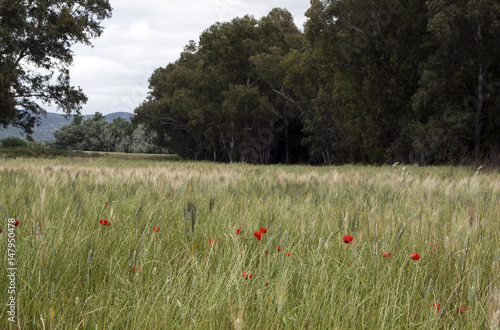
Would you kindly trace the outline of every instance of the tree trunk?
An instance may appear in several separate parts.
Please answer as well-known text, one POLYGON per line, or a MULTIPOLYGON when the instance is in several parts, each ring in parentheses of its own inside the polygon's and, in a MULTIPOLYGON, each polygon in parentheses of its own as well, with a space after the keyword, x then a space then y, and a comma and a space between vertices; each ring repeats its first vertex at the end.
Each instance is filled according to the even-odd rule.
POLYGON ((483 117, 482 113, 484 102, 484 77, 485 73, 483 70, 482 64, 480 64, 479 71, 478 83, 477 94, 478 92, 477 99, 477 103, 474 115, 474 135, 473 139, 474 143, 474 157, 477 161, 479 159, 480 151, 480 145, 481 137, 483 129, 483 117))
POLYGON ((289 148, 289 144, 288 127, 288 122, 287 115, 285 112, 285 136, 286 154, 286 164, 289 165, 290 165, 289 148))

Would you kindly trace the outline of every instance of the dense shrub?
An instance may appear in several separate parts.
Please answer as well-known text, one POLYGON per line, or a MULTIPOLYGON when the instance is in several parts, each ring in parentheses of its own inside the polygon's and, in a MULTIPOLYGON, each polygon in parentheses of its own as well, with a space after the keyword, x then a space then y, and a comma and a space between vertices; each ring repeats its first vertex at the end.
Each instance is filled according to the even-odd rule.
POLYGON ((28 147, 28 143, 25 141, 19 138, 15 137, 8 137, 1 140, 0 141, 0 147, 5 148, 25 147, 28 147))
POLYGON ((74 151, 51 149, 36 149, 25 147, 17 147, 13 148, 0 149, 0 157, 9 158, 27 157, 42 158, 50 158, 59 156, 78 157, 91 157, 91 155, 81 151, 74 151))

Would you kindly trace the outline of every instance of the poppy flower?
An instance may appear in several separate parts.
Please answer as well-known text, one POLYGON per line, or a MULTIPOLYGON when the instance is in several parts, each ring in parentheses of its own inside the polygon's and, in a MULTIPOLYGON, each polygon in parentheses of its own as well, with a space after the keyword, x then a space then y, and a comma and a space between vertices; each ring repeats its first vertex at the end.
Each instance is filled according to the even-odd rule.
POLYGON ((392 253, 388 252, 382 252, 382 256, 387 258, 390 257, 391 257, 392 253))
POLYGON ((284 248, 280 248, 282 247, 279 245, 277 247, 276 245, 276 250, 279 251, 284 251, 284 248))
POLYGON ((343 241, 347 244, 349 244, 353 241, 353 237, 349 235, 347 235, 343 237, 343 241))
POLYGON ((160 229, 160 227, 156 227, 156 226, 152 229, 155 231, 159 231, 160 229))
POLYGON ((110 222, 106 220, 101 220, 99 221, 102 226, 110 226, 110 222))
POLYGON ((262 233, 259 231, 255 232, 252 234, 260 241, 262 238, 262 233))
POLYGON ((241 230, 241 226, 240 228, 236 230, 236 235, 240 235, 241 230))
POLYGON ((460 305, 457 309, 457 310, 461 315, 463 312, 467 312, 468 310, 468 308, 462 305, 460 305))
POLYGON ((434 244, 432 247, 432 249, 437 250, 438 248, 438 244, 434 244))
POLYGON ((289 250, 286 254, 286 256, 294 256, 289 250))
POLYGON ((19 220, 17 220, 14 224, 14 226, 19 226, 20 224, 19 220))
POLYGON ((261 227, 259 231, 264 234, 267 233, 267 228, 262 227, 262 229, 261 227))
POLYGON ((265 254, 269 254, 268 253, 267 249, 266 251, 264 251, 265 254))
POLYGON ((143 270, 139 267, 135 266, 134 265, 131 269, 132 272, 137 272, 143 270))
POLYGON ((108 206, 109 206, 109 202, 106 202, 105 205, 108 206))
POLYGON ((215 240, 213 241, 212 242, 211 238, 207 239, 209 240, 209 245, 216 245, 217 242, 215 240))
POLYGON ((410 257, 410 258, 414 260, 418 260, 420 259, 420 255, 417 253, 412 253, 410 257))
POLYGON ((0 228, 0 233, 1 235, 2 231, 0 228))
POLYGON ((253 274, 248 273, 245 271, 242 275, 242 277, 246 280, 251 279, 253 276, 253 274))
POLYGON ((270 283, 266 282, 266 286, 270 285, 268 284, 270 283))
POLYGON ((431 306, 430 304, 430 308, 433 308, 437 310, 435 311, 439 311, 440 307, 440 304, 438 302, 434 302, 431 306))

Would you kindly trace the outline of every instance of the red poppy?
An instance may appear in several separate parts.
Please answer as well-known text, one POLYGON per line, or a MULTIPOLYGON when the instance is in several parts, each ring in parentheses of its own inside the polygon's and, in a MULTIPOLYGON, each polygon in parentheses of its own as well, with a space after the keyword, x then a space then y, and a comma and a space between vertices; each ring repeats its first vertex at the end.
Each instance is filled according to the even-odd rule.
POLYGON ((284 251, 284 247, 283 249, 279 244, 276 248, 277 251, 284 251))
POLYGON ((109 206, 109 202, 104 203, 107 205, 105 206, 109 206))
POLYGON ((259 231, 255 232, 252 234, 257 237, 256 238, 260 241, 262 238, 262 233, 259 231))
POLYGON ((265 254, 269 254, 268 253, 267 249, 266 251, 264 251, 265 254))
POLYGON ((143 270, 139 267, 135 266, 134 265, 131 269, 132 272, 137 272, 143 270))
POLYGON ((468 310, 468 308, 462 305, 460 305, 457 309, 458 312, 462 314, 463 312, 467 312, 468 310))
POLYGON ((347 244, 349 244, 353 241, 353 237, 349 235, 347 235, 343 237, 343 241, 347 244))
POLYGON ((19 226, 20 224, 19 220, 17 220, 14 224, 14 226, 19 226))
POLYGON ((418 260, 420 259, 420 255, 417 253, 412 253, 410 257, 410 258, 414 260, 418 260))
POLYGON ((246 280, 251 279, 253 276, 253 274, 250 274, 245 271, 242 275, 242 277, 246 280))
POLYGON ((236 235, 240 235, 241 227, 240 228, 236 230, 236 235))
POLYGON ((159 231, 160 229, 160 227, 156 227, 156 226, 152 229, 155 231, 159 231))
POLYGON ((270 283, 266 282, 266 286, 270 285, 268 284, 270 283))
POLYGON ((264 234, 267 233, 267 228, 262 227, 262 229, 261 227, 259 231, 264 234))
POLYGON ((440 304, 438 302, 434 302, 431 306, 430 304, 430 308, 433 308, 437 310, 435 311, 439 311, 440 307, 440 304))
POLYGON ((286 256, 294 256, 289 250, 286 254, 286 256))
POLYGON ((432 249, 437 250, 438 248, 438 244, 434 244, 432 247, 432 249))
POLYGON ((427 173, 427 175, 430 175, 430 173, 427 173))
POLYGON ((392 253, 388 252, 382 252, 382 256, 387 258, 390 257, 391 257, 392 253))
POLYGON ((0 228, 0 233, 1 235, 2 231, 0 228))
POLYGON ((103 226, 110 226, 110 222, 106 220, 100 220, 99 223, 103 226))
POLYGON ((217 242, 214 240, 212 243, 212 241, 209 237, 208 241, 209 239, 209 245, 216 245, 217 242))

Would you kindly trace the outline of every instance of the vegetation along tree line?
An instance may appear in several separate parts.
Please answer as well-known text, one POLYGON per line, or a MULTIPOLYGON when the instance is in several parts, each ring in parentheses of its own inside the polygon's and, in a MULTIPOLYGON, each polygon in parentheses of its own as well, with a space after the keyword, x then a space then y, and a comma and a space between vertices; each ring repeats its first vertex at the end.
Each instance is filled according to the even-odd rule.
POLYGON ((287 10, 276 8, 260 20, 247 16, 223 23, 217 23, 203 31, 197 43, 190 41, 176 62, 155 70, 150 79, 150 95, 136 110, 135 120, 170 138, 165 147, 189 159, 210 159, 220 161, 243 161, 262 164, 307 162, 328 164, 354 162, 378 163, 399 162, 430 164, 448 162, 466 156, 474 160, 497 149, 500 139, 500 2, 492 0, 479 1, 401 1, 393 0, 323 1, 313 0, 306 14, 308 19, 302 32, 295 26, 291 15, 287 10))
MULTIPOLYGON (((259 163, 315 163, 336 164, 356 162, 375 163, 393 162, 437 164, 464 158, 476 159, 495 152, 500 144, 500 3, 494 0, 472 1, 409 1, 388 0, 326 1, 312 0, 303 32, 297 28, 290 13, 285 9, 275 8, 259 20, 249 15, 213 25, 201 33, 198 42, 190 41, 175 62, 156 69, 150 78, 150 92, 147 99, 135 110, 134 126, 141 124, 146 130, 155 132, 154 143, 187 159, 259 163)), ((41 110, 15 91, 29 82, 28 76, 10 70, 23 52, 17 51, 17 56, 3 56, 24 45, 20 42, 14 46, 2 41, 1 86, 2 124, 15 123, 29 131, 41 110)), ((60 45, 63 50, 72 42, 86 42, 103 32, 98 21, 109 16, 111 10, 107 1, 95 1, 95 6, 86 9, 86 20, 78 21, 71 11, 60 10, 46 17, 47 22, 57 22, 42 36, 47 37, 74 31, 74 37, 67 39, 60 45)), ((68 72, 63 70, 61 93, 49 94, 64 111, 69 112, 85 101, 84 94, 69 87, 68 72)), ((0 7, 2 40, 20 28, 4 13, 20 1, 5 0, 0 7)), ((42 63, 49 68, 53 57, 70 64, 72 53, 64 52, 59 57, 47 52, 55 47, 40 48, 42 63)), ((43 86, 39 77, 32 86, 43 86)))

